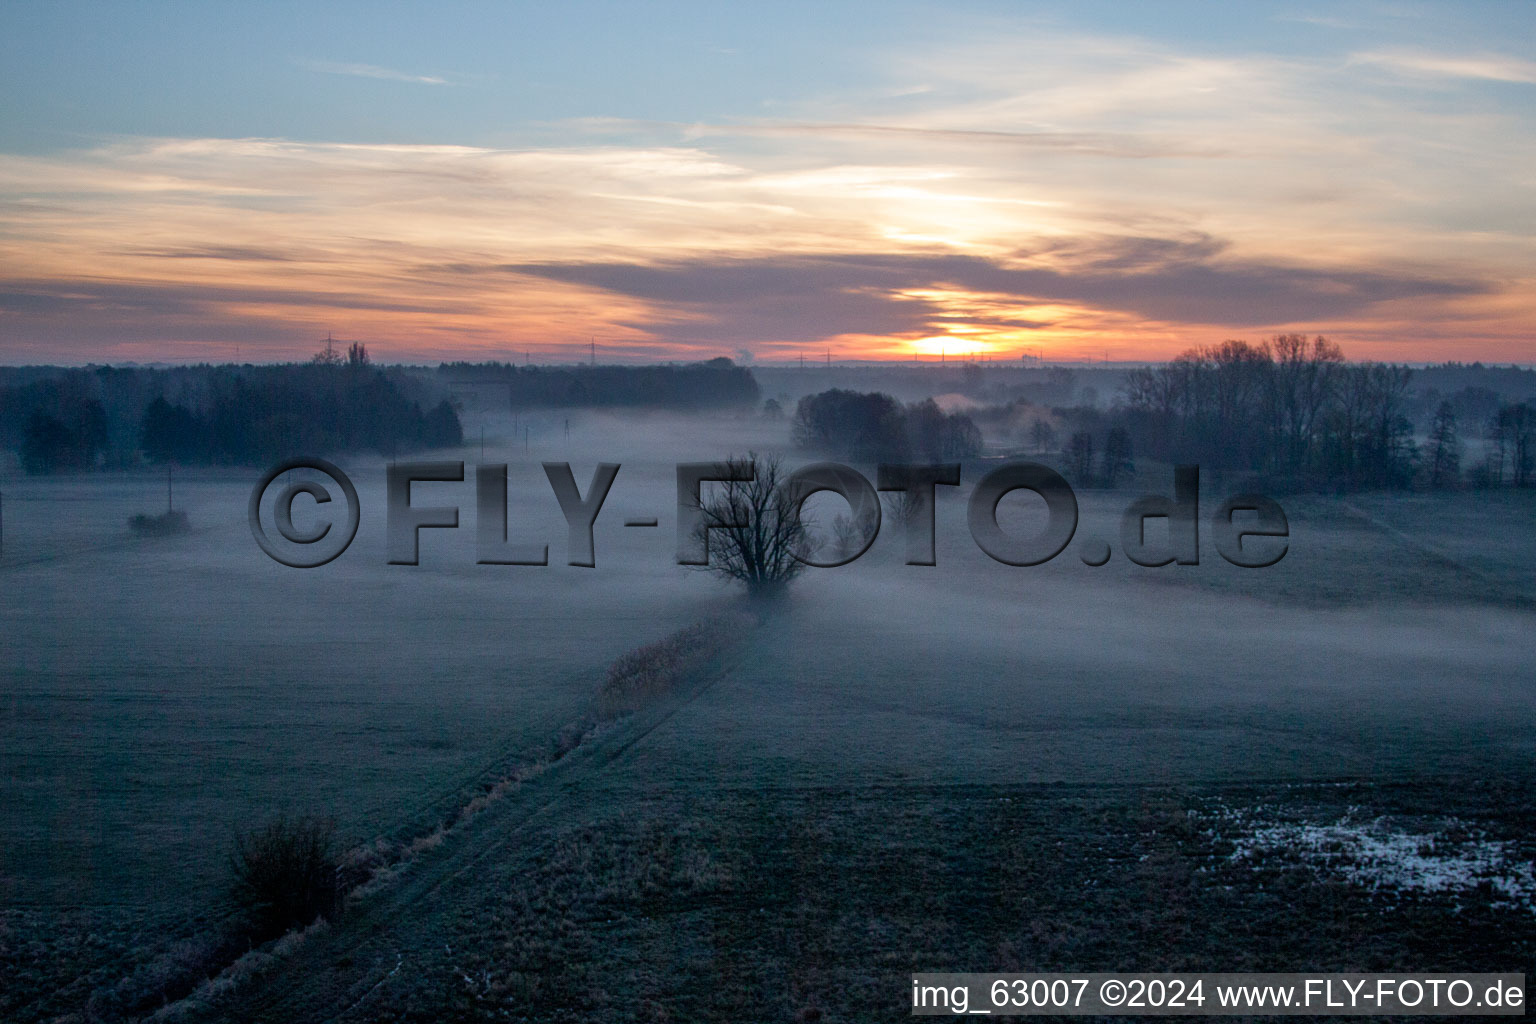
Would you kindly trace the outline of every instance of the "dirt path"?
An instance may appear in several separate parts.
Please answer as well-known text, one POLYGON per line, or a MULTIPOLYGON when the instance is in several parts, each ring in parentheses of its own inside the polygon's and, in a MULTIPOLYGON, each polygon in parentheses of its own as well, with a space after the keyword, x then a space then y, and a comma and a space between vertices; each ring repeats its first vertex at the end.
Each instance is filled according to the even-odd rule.
MULTIPOLYGON (((584 806, 588 784, 600 780, 622 756, 727 675, 749 644, 742 644, 713 660, 708 669, 673 695, 613 723, 553 762, 545 771, 485 807, 462 827, 447 832, 441 845, 418 856, 382 891, 368 897, 337 927, 312 938, 272 972, 238 993, 233 1006, 219 1006, 205 1019, 286 1022, 367 1020, 367 1006, 396 978, 410 978, 426 960, 452 956, 452 950, 434 936, 434 921, 457 910, 460 900, 475 889, 478 869, 490 864, 506 865, 526 858, 540 847, 550 826, 584 806)), ((204 1019, 191 1005, 189 1019, 204 1019)))

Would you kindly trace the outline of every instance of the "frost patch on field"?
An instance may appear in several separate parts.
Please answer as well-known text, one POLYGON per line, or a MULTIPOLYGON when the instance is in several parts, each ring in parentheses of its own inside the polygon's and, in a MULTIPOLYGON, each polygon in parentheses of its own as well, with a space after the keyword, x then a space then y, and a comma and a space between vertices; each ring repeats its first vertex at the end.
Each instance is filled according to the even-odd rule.
POLYGON ((1488 888, 1498 895, 1494 905, 1536 911, 1536 872, 1530 858, 1522 856, 1516 843, 1482 838, 1454 819, 1444 819, 1440 828, 1419 832, 1396 827, 1382 817, 1357 823, 1347 817, 1335 823, 1259 823, 1229 811, 1223 815, 1228 828, 1216 829, 1234 846, 1228 861, 1253 864, 1277 855, 1297 860, 1323 875, 1331 875, 1373 890, 1449 894, 1488 888))

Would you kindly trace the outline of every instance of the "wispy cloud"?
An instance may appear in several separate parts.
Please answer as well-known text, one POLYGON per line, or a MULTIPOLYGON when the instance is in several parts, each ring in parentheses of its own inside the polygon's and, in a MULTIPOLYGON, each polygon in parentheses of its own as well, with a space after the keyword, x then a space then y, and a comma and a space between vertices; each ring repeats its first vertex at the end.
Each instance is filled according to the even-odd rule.
POLYGON ((412 74, 385 67, 368 64, 309 60, 300 60, 299 64, 309 70, 320 73, 349 76, 436 86, 449 84, 447 79, 436 76, 412 74))
POLYGON ((903 136, 909 141, 919 144, 931 142, 1002 146, 1042 153, 1053 152, 1139 159, 1154 157, 1218 157, 1228 154, 1219 143, 1128 133, 1044 131, 1007 131, 930 127, 873 123, 765 122, 745 125, 688 125, 690 137, 762 135, 801 136, 816 135, 849 139, 876 139, 903 136))
POLYGON ((295 257, 277 250, 235 246, 210 245, 193 249, 126 249, 123 254, 163 259, 209 259, 243 261, 292 261, 295 257))
POLYGON ((1351 22, 1335 17, 1315 14, 1283 12, 1272 15, 1272 20, 1276 21, 1311 25, 1323 28, 1342 29, 1348 29, 1358 27, 1351 22))
POLYGON ((1378 65, 1400 73, 1416 76, 1426 76, 1530 84, 1536 84, 1536 62, 1498 54, 1460 55, 1448 55, 1417 51, 1388 50, 1357 53, 1351 56, 1351 62, 1378 65))
MULTIPOLYGON (((557 348, 597 334, 632 351, 681 357, 825 344, 845 352, 905 354, 953 343, 1000 351, 1027 345, 1066 357, 1110 348, 1124 357, 1169 355, 1190 344, 1283 329, 1321 329, 1362 353, 1404 358, 1529 358, 1529 325, 1536 320, 1536 140, 1530 110, 1488 82, 1536 82, 1536 66, 1504 55, 1448 56, 1408 50, 1298 55, 1181 53, 1173 42, 1002 33, 892 57, 864 91, 784 104, 774 115, 685 121, 594 119, 539 124, 536 145, 345 144, 268 138, 122 139, 95 149, 0 158, 0 314, 6 358, 28 343, 75 338, 309 340, 334 326, 398 353, 557 348)), ((446 81, 367 65, 308 63, 314 71, 433 85, 446 81)))

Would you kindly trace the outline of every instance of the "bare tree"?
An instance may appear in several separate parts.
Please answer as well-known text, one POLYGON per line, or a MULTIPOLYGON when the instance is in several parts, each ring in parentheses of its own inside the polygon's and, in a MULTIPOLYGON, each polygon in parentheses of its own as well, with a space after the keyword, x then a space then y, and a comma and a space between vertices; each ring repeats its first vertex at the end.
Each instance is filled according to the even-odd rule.
POLYGON ((1526 402, 1502 405, 1489 424, 1489 437, 1494 443, 1499 469, 1498 476, 1502 479, 1505 459, 1509 459, 1512 485, 1523 488, 1529 486, 1536 471, 1536 409, 1526 402))
POLYGON ((782 596, 791 580, 806 567, 795 555, 811 555, 813 545, 793 499, 781 485, 787 476, 777 456, 762 456, 750 451, 746 457, 733 456, 722 464, 723 476, 735 478, 714 482, 709 496, 701 495, 695 508, 700 515, 694 537, 707 550, 708 562, 697 567, 745 584, 752 599, 767 599, 782 596))
POLYGON ((1092 435, 1085 431, 1080 431, 1071 436, 1065 455, 1074 477, 1081 486, 1093 483, 1093 468, 1095 445, 1092 435))
POLYGON ((1344 358, 1341 348, 1320 335, 1316 336, 1309 347, 1303 334, 1286 334, 1273 338, 1274 363, 1273 394, 1275 427, 1281 439, 1285 464, 1294 469, 1302 465, 1320 427, 1320 421, 1336 386, 1344 358))
MULTIPOLYGON (((886 513, 894 521, 903 525, 912 524, 925 506, 923 500, 917 491, 905 489, 882 492, 881 499, 886 513)), ((843 520, 847 518, 839 515, 838 519, 843 520)), ((835 520, 834 531, 838 528, 835 520)), ((849 526, 853 525, 849 520, 849 526)))
POLYGON ((1042 418, 1036 417, 1029 428, 1029 436, 1030 442, 1035 452, 1046 452, 1054 445, 1056 438, 1056 432, 1049 422, 1042 418))
POLYGON ((862 552, 867 545, 867 539, 879 529, 874 509, 867 509, 862 515, 852 516, 845 514, 839 514, 833 519, 831 544, 835 557, 840 560, 849 559, 862 552))
POLYGON ((1114 487, 1121 473, 1134 471, 1134 452, 1132 439, 1125 427, 1117 426, 1110 429, 1105 442, 1102 459, 1102 476, 1107 486, 1114 487))
POLYGON ((1430 436, 1430 483, 1433 488, 1439 489, 1455 486, 1460 474, 1460 445, 1454 409, 1449 401, 1443 401, 1436 412, 1430 436))

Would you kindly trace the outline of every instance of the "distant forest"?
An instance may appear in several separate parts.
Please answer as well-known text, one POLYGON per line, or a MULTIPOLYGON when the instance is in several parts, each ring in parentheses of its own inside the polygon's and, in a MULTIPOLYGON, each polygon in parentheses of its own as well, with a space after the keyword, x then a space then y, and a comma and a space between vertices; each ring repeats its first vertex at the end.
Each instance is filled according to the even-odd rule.
POLYGON ((386 454, 460 444, 463 436, 459 417, 447 399, 432 400, 428 384, 410 373, 373 367, 359 345, 347 359, 328 351, 311 363, 261 366, 195 366, 164 369, 96 367, 84 369, 32 368, 0 370, 0 442, 16 451, 24 471, 35 474, 156 463, 257 465, 295 454, 369 450, 386 454))
POLYGON ((1292 334, 1256 344, 1240 341, 1189 350, 1167 363, 1125 370, 1116 397, 1106 406, 1079 398, 1073 403, 1042 405, 1025 396, 971 412, 991 436, 1004 435, 1026 450, 1059 455, 1077 481, 1112 484, 1139 456, 1169 463, 1194 463, 1218 472, 1238 474, 1277 491, 1536 486, 1536 373, 1526 369, 1451 363, 1417 369, 1395 364, 1346 361, 1341 348, 1325 339, 1292 334))
POLYGON ((1021 365, 1016 363, 891 364, 761 369, 772 396, 763 402, 757 373, 723 358, 695 364, 643 366, 520 366, 502 363, 446 363, 432 369, 376 366, 359 345, 342 354, 328 348, 304 364, 145 368, 0 368, 0 441, 33 473, 165 463, 259 465, 291 454, 364 451, 392 454, 462 444, 461 403, 496 413, 572 407, 758 411, 768 419, 784 419, 795 444, 855 461, 959 461, 981 454, 1020 455, 1057 462, 1077 485, 1114 484, 1143 460, 1196 463, 1216 473, 1241 476, 1274 491, 1536 486, 1536 371, 1456 362, 1425 367, 1347 362, 1338 346, 1320 337, 1282 335, 1257 344, 1238 341, 1188 351, 1166 363, 1142 367, 1021 365))
POLYGON ((470 390, 491 406, 517 411, 544 408, 575 407, 643 407, 684 411, 755 406, 761 396, 754 374, 725 357, 700 363, 639 366, 522 366, 506 363, 444 363, 438 369, 438 379, 445 388, 458 392, 470 390))
POLYGON ((791 427, 796 444, 867 462, 908 457, 944 461, 969 457, 983 448, 995 455, 1021 455, 1054 462, 1079 486, 1114 485, 1136 468, 1138 458, 1167 463, 1191 463, 1277 491, 1536 486, 1536 372, 1522 368, 1449 363, 1416 369, 1392 364, 1346 361, 1340 347, 1321 337, 1282 335, 1257 344, 1235 341, 1188 351, 1166 363, 1135 368, 1039 367, 973 362, 951 367, 861 367, 770 371, 763 376, 780 387, 782 397, 802 380, 841 384, 800 398, 791 427), (904 404, 883 391, 853 390, 844 384, 875 383, 908 394, 921 387, 941 399, 904 404))
POLYGON ((751 372, 724 358, 696 364, 648 366, 521 367, 508 364, 443 364, 435 370, 375 366, 361 344, 341 353, 329 346, 307 363, 258 366, 208 365, 174 368, 0 368, 0 443, 15 451, 24 470, 34 474, 158 463, 259 465, 293 454, 362 451, 392 454, 461 444, 464 435, 455 396, 466 396, 500 410, 570 407, 618 407, 696 410, 757 407, 760 392, 751 372))

